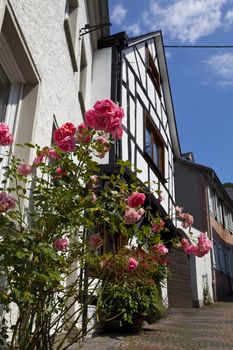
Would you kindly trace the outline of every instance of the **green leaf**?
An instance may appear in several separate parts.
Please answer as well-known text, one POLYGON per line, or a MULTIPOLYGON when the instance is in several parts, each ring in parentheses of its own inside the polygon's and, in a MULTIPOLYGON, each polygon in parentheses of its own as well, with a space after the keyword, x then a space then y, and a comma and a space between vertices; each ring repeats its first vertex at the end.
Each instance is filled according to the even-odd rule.
POLYGON ((19 259, 21 259, 25 258, 26 254, 24 252, 20 251, 21 252, 17 252, 16 255, 19 259))
POLYGON ((24 145, 31 148, 35 148, 35 146, 33 144, 29 143, 25 143, 24 145))

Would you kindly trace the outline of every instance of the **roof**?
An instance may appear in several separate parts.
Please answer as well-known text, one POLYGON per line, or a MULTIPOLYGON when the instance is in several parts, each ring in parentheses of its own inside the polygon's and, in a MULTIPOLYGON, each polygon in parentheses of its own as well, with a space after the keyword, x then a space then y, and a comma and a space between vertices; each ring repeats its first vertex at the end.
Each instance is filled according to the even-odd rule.
POLYGON ((228 195, 231 199, 233 202, 233 188, 231 187, 226 187, 224 186, 225 189, 228 195))
POLYGON ((137 36, 130 38, 129 39, 129 46, 132 45, 137 44, 150 39, 156 36, 162 35, 162 34, 161 30, 157 30, 159 31, 155 31, 148 33, 138 36, 137 36))

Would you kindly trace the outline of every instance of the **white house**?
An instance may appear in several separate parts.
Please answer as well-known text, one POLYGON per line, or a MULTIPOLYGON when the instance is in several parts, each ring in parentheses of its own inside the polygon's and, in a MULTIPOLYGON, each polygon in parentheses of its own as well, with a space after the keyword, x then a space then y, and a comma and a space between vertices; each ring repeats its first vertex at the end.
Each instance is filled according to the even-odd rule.
MULTIPOLYGON (((83 121, 84 110, 91 102, 93 64, 98 40, 103 37, 109 35, 108 0, 95 1, 91 0, 55 0, 51 1, 43 0, 0 0, 0 122, 6 122, 17 143, 31 142, 48 147, 51 143, 53 130, 56 124, 60 125, 67 121, 77 125, 83 121)), ((26 162, 31 164, 35 154, 28 149, 14 148, 14 153, 26 162)), ((7 160, 0 165, 0 181, 3 176, 2 166, 7 165, 7 160)))
MULTIPOLYGON (((108 22, 108 4, 105 0, 101 2, 101 8, 97 1, 72 0, 39 1, 31 0, 27 1, 19 0, 1 0, 0 6, 0 120, 7 122, 18 143, 28 141, 37 143, 43 146, 51 144, 51 137, 55 118, 59 125, 66 121, 72 122, 76 125, 81 122, 85 106, 90 104, 91 96, 91 85, 92 65, 94 53, 97 48, 97 40, 110 32, 108 26, 96 28, 89 34, 88 26, 98 25, 108 22)), ((24 153, 21 157, 26 161, 31 161, 33 155, 24 153)))

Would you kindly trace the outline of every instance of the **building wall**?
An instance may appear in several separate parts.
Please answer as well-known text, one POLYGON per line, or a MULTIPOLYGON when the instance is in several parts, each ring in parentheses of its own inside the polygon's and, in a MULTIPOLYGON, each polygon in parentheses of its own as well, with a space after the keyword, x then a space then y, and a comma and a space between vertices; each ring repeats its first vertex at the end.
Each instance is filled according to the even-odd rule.
MULTIPOLYGON (((187 259, 190 269, 190 273, 192 296, 192 303, 193 307, 199 307, 203 306, 203 304, 214 301, 213 276, 211 254, 210 252, 203 257, 199 258, 192 255, 189 256, 189 259, 187 259), (209 298, 207 301, 207 297, 209 298)), ((192 234, 191 238, 194 243, 197 243, 199 234, 200 235, 201 231, 192 226, 191 230, 192 234)), ((189 229, 183 229, 181 225, 181 221, 177 220, 177 227, 182 230, 188 234, 189 229)))
MULTIPOLYGON (((213 278, 212 265, 211 256, 210 252, 201 258, 193 256, 190 256, 190 265, 191 279, 192 289, 193 307, 199 307, 206 303, 212 302, 214 301, 213 278)), ((192 228, 193 237, 196 241, 201 232, 198 229, 192 228)))
MULTIPOLYGON (((39 79, 38 84, 40 88, 38 96, 33 131, 30 135, 25 133, 25 141, 33 141, 42 145, 50 145, 53 123, 54 114, 60 126, 64 121, 70 121, 77 125, 82 121, 82 111, 80 106, 78 94, 80 69, 76 73, 73 69, 65 32, 64 27, 66 0, 57 0, 50 2, 43 0, 10 0, 9 3, 27 48, 27 52, 31 57, 38 72, 39 79)), ((91 91, 90 86, 91 82, 92 62, 93 57, 90 39, 90 35, 85 35, 79 41, 78 37, 79 29, 83 27, 88 22, 86 5, 84 0, 79 0, 77 11, 77 25, 75 29, 77 37, 74 47, 78 67, 80 63, 81 53, 81 48, 85 47, 87 62, 85 104, 89 107, 91 98, 91 91)), ((4 6, 1 1, 0 14, 0 19, 3 12, 4 6)))
POLYGON ((216 292, 217 300, 221 300, 230 295, 232 295, 233 289, 233 237, 231 233, 227 230, 210 214, 210 225, 214 243, 213 257, 214 261, 213 262, 215 274, 216 286, 216 292))
POLYGON ((175 177, 176 199, 176 204, 184 208, 184 212, 189 212, 194 218, 194 227, 200 231, 204 232, 208 230, 207 217, 207 205, 206 182, 204 174, 193 167, 183 164, 179 161, 175 161, 175 177))
MULTIPOLYGON (((59 126, 68 120, 78 126, 83 120, 83 110, 91 107, 91 88, 93 57, 93 42, 89 34, 79 37, 79 31, 89 22, 87 4, 85 0, 77 0, 77 7, 75 12, 77 16, 75 24, 72 28, 76 38, 73 42, 73 47, 77 69, 74 68, 67 39, 64 23, 66 8, 66 0, 55 0, 51 1, 43 0, 1 0, 0 5, 0 52, 1 50, 1 40, 5 38, 11 54, 5 58, 4 63, 9 70, 11 85, 19 86, 19 94, 13 104, 9 103, 5 121, 10 123, 11 130, 14 134, 15 140, 22 143, 31 142, 44 146, 50 146, 51 142, 54 123, 54 116, 59 126), (11 28, 6 26, 6 12, 17 35, 13 38, 11 28)), ((31 163, 35 154, 24 153, 16 153, 27 162, 31 163)), ((15 318, 18 310, 13 306, 11 316, 15 318)), ((95 32, 96 41, 100 35, 95 32)), ((71 4, 75 4, 75 1, 67 1, 71 4)), ((92 313, 91 307, 87 312, 92 313)), ((92 6, 97 8, 97 3, 92 6)), ((99 24, 97 19, 94 24, 99 24)), ((2 64, 0 55, 0 64, 2 64)), ((0 168, 0 177, 2 172, 0 168)))
MULTIPOLYGON (((208 204, 206 180, 204 172, 190 165, 178 161, 175 162, 175 175, 176 197, 176 201, 178 205, 184 208, 184 212, 189 212, 194 218, 194 223, 191 229, 192 235, 191 239, 196 243, 201 232, 208 232, 211 238, 208 226, 208 204)), ((193 307, 199 307, 206 303, 209 301, 214 301, 214 294, 212 264, 212 260, 211 253, 209 253, 201 258, 190 256, 190 266, 193 307)))
MULTIPOLYGON (((124 120, 125 131, 122 141, 122 155, 124 160, 129 160, 134 166, 143 171, 138 177, 143 181, 147 181, 154 182, 154 190, 161 190, 164 198, 162 205, 171 217, 174 213, 174 207, 173 203, 175 194, 174 191, 174 173, 173 154, 171 136, 168 121, 168 116, 164 99, 163 90, 162 88, 160 97, 147 71, 146 62, 147 61, 145 44, 147 45, 153 59, 158 72, 160 72, 159 62, 157 58, 158 54, 156 51, 155 40, 151 39, 137 45, 124 49, 123 54, 122 83, 122 104, 126 113, 126 117, 124 120), (145 159, 144 150, 145 137, 144 133, 145 125, 145 112, 149 114, 165 146, 164 151, 164 173, 165 183, 161 180, 156 171, 154 171, 152 164, 145 159)), ((162 79, 168 79, 164 75, 162 79)))

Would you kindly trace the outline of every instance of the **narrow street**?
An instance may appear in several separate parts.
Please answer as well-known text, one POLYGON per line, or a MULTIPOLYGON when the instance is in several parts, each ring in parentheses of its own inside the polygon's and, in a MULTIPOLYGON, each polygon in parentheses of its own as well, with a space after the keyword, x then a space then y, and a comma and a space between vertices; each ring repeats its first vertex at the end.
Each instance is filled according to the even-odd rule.
POLYGON ((233 350, 233 302, 219 302, 213 305, 199 309, 180 308, 170 310, 166 318, 155 324, 150 326, 146 326, 139 335, 125 336, 117 334, 104 335, 89 339, 81 347, 82 350, 168 350, 233 350))

